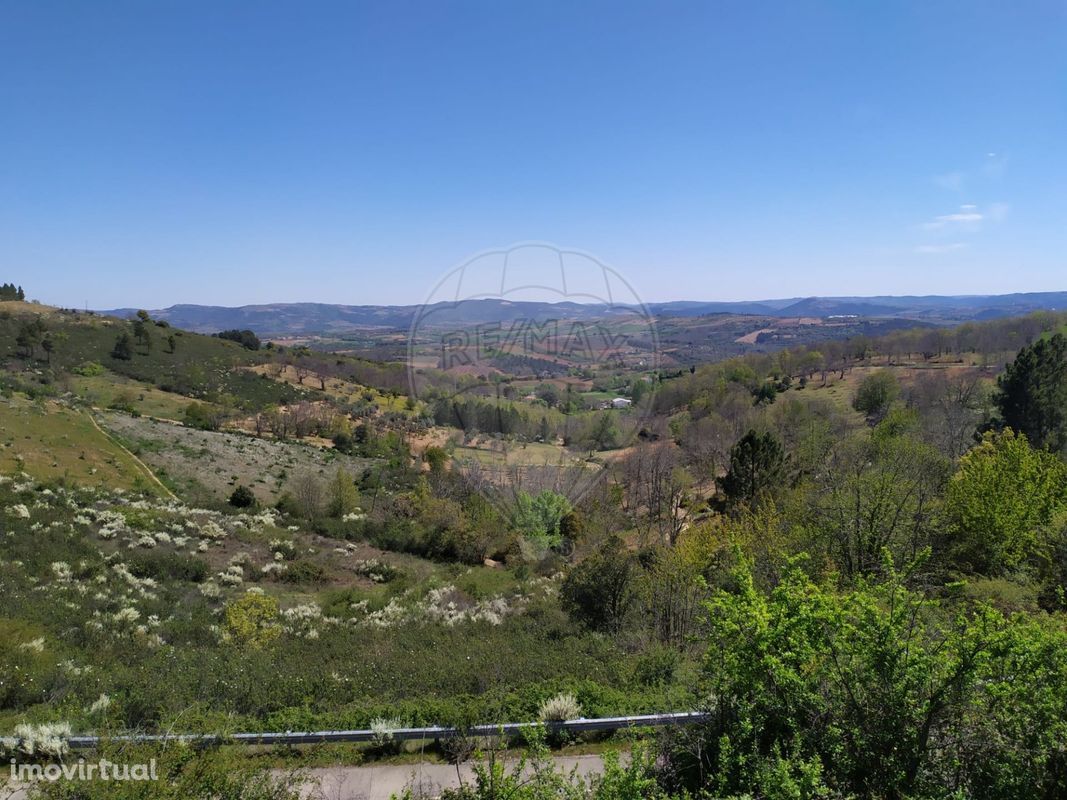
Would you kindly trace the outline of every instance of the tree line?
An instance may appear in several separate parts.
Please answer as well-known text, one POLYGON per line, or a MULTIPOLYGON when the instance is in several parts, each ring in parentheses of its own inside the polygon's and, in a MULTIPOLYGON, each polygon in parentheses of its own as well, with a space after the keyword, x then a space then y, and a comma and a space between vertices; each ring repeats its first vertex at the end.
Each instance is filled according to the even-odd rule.
POLYGON ((907 329, 876 337, 860 336, 785 349, 773 354, 752 354, 663 375, 664 379, 657 388, 655 409, 663 414, 702 402, 702 395, 714 392, 723 380, 742 383, 755 395, 766 391, 765 383, 784 390, 795 382, 807 383, 816 379, 825 384, 832 374, 842 378, 853 369, 880 361, 890 366, 908 363, 924 364, 951 357, 958 361, 967 355, 980 366, 993 368, 1012 358, 1016 352, 1067 324, 1067 314, 1060 312, 1036 312, 1025 316, 963 324, 955 327, 907 329))

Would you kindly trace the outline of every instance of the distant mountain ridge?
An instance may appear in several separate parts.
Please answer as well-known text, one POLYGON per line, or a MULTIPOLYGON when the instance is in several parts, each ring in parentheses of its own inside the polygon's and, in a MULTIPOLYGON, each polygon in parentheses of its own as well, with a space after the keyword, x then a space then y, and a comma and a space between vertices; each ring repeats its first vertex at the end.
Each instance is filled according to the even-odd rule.
MULTIPOLYGON (((209 333, 229 329, 248 329, 265 336, 303 335, 372 328, 402 330, 410 328, 416 316, 429 310, 434 324, 462 325, 502 322, 519 319, 598 319, 627 312, 625 307, 567 302, 559 303, 481 299, 452 304, 389 306, 316 303, 276 303, 234 307, 182 304, 150 311, 153 317, 195 332, 209 333)), ((738 314, 780 318, 848 316, 909 319, 946 324, 1023 314, 1040 310, 1067 310, 1067 291, 1007 294, 1003 295, 828 297, 789 298, 753 301, 677 301, 647 304, 648 312, 661 317, 696 317, 717 314, 738 314)), ((133 316, 138 309, 124 308, 102 312, 121 317, 133 316)))

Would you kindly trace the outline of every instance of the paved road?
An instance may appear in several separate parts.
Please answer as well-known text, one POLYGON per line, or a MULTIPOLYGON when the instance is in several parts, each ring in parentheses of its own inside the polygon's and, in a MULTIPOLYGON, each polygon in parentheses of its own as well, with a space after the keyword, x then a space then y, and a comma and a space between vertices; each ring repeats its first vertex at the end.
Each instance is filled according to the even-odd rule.
MULTIPOLYGON (((416 798, 435 798, 444 788, 457 788, 460 784, 460 775, 465 783, 473 781, 473 769, 469 763, 460 766, 458 772, 456 766, 436 763, 401 765, 377 765, 323 768, 303 771, 308 780, 301 793, 306 800, 386 800, 411 786, 417 789, 416 798)), ((578 775, 587 777, 600 772, 603 765, 600 756, 556 757, 555 762, 558 768, 568 773, 575 769, 578 775)), ((0 783, 0 800, 26 800, 27 795, 24 788, 0 783)))
MULTIPOLYGON (((356 767, 340 767, 309 770, 307 774, 310 782, 302 793, 307 800, 385 800, 411 786, 421 791, 420 798, 435 798, 442 789, 459 787, 460 775, 465 783, 473 781, 473 770, 470 764, 460 765, 458 774, 456 766, 444 764, 429 763, 409 765, 375 765, 356 767)), ((585 777, 601 772, 603 765, 600 756, 556 757, 555 762, 558 768, 568 773, 573 770, 585 777)))

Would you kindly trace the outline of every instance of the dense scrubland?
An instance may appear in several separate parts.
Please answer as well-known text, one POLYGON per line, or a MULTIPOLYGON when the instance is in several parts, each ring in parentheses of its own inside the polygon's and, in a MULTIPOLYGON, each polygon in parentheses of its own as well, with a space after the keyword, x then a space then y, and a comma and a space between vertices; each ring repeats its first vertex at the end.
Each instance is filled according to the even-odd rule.
MULTIPOLYGON (((64 732, 286 730, 361 727, 389 728, 697 709, 709 711, 707 723, 641 739, 631 760, 587 786, 554 771, 543 747, 568 744, 552 727, 526 751, 539 767, 532 781, 496 764, 461 798, 630 797, 1060 797, 1067 791, 1067 350, 1063 315, 1050 314, 833 341, 652 373, 583 366, 563 376, 494 375, 464 384, 461 404, 447 400, 456 380, 431 374, 439 393, 406 398, 401 367, 318 351, 265 345, 237 331, 214 337, 179 332, 144 317, 127 322, 13 302, 0 320, 5 475, 0 481, 0 725, 8 751, 48 758, 61 752, 64 732), (505 504, 461 465, 464 451, 550 448, 584 462, 600 479, 578 497, 514 486, 505 504), (581 399, 596 384, 633 399, 632 409, 608 413, 581 399), (43 430, 19 423, 30 412, 70 431, 45 441, 43 430)), ((287 797, 288 788, 226 749, 196 757, 177 747, 163 754, 170 778, 155 796, 287 797)), ((56 784, 54 796, 112 796, 56 784)), ((458 743, 444 743, 443 758, 470 752, 458 743)))

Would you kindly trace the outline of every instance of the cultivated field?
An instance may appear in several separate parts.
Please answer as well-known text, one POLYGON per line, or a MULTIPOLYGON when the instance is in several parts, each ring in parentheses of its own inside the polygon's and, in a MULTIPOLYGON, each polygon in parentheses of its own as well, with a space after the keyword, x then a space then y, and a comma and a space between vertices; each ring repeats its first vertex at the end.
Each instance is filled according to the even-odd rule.
POLYGON ((305 472, 327 475, 340 466, 358 477, 374 460, 343 455, 332 450, 299 443, 274 441, 237 433, 204 431, 116 412, 100 414, 101 423, 119 438, 168 483, 184 496, 197 499, 226 500, 237 484, 249 486, 262 503, 276 502, 290 478, 305 472))

